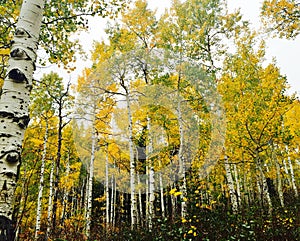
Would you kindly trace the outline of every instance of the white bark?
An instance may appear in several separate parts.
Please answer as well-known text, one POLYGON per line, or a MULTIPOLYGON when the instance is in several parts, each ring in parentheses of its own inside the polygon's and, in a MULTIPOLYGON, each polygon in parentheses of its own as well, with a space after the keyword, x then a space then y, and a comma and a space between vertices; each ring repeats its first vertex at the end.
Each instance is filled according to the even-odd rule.
POLYGON ((113 175, 114 186, 114 190, 113 205, 112 219, 112 223, 113 227, 115 227, 116 215, 116 209, 117 193, 116 182, 114 177, 113 175))
POLYGON ((283 164, 284 170, 286 174, 286 178, 288 182, 289 187, 293 186, 292 185, 292 184, 289 173, 288 168, 286 162, 285 158, 284 160, 283 158, 283 164))
POLYGON ((159 178, 160 192, 161 210, 162 218, 165 218, 165 211, 164 196, 163 184, 162 175, 160 171, 159 174, 159 178))
POLYGON ((295 178, 294 171, 291 159, 289 155, 289 151, 287 145, 286 148, 288 155, 288 162, 290 170, 291 181, 292 187, 294 191, 295 195, 295 197, 296 197, 300 196, 298 194, 298 190, 296 184, 295 178))
POLYGON ((86 183, 84 192, 85 194, 84 193, 83 206, 84 211, 83 215, 86 219, 87 215, 87 209, 88 203, 87 205, 88 201, 89 189, 89 173, 87 173, 87 176, 85 182, 86 183))
POLYGON ((232 205, 232 209, 233 213, 237 213, 238 211, 238 204, 236 195, 236 191, 235 189, 233 180, 232 175, 230 168, 230 164, 228 162, 228 158, 226 155, 224 159, 224 163, 226 174, 226 176, 228 184, 229 191, 231 203, 232 205))
MULTIPOLYGON (((177 198, 173 195, 170 195, 171 200, 172 216, 172 220, 176 218, 177 210, 176 205, 177 207, 177 201, 176 203, 177 198)), ((173 184, 173 188, 176 188, 175 184, 174 186, 173 184)), ((172 187, 171 188, 172 190, 172 187)))
POLYGON ((114 219, 114 214, 115 198, 115 188, 114 181, 114 177, 112 174, 111 181, 111 198, 110 213, 110 222, 112 225, 113 227, 114 219))
POLYGON ((105 185, 106 201, 106 223, 108 224, 110 221, 110 217, 109 213, 110 215, 109 208, 110 199, 109 190, 109 171, 108 154, 108 148, 106 145, 106 159, 105 176, 105 185))
POLYGON ((258 163, 258 167, 260 172, 261 181, 262 185, 262 194, 263 200, 266 200, 268 207, 268 213, 271 214, 272 212, 272 203, 269 192, 266 178, 263 172, 261 165, 261 163, 258 163))
POLYGON ((241 200, 240 184, 238 172, 237 168, 237 164, 234 164, 234 171, 236 186, 236 195, 238 207, 240 206, 241 200))
POLYGON ((142 192, 140 180, 140 175, 137 175, 137 180, 138 184, 137 182, 139 188, 138 189, 139 205, 139 224, 140 222, 142 226, 143 224, 142 222, 143 218, 143 213, 142 198, 142 192))
POLYGON ((181 110, 181 103, 179 90, 178 88, 177 110, 178 120, 180 139, 180 144, 178 154, 180 168, 179 172, 182 179, 182 183, 180 187, 181 195, 181 217, 185 219, 187 212, 187 208, 186 201, 185 201, 187 193, 186 180, 185 171, 186 173, 186 164, 184 154, 184 133, 183 120, 181 110))
POLYGON ((42 199, 44 183, 44 176, 45 166, 45 162, 47 151, 48 132, 49 130, 48 125, 48 121, 47 119, 45 120, 46 124, 44 138, 43 149, 43 153, 42 155, 40 177, 39 189, 37 201, 37 210, 36 221, 35 236, 35 240, 37 240, 39 235, 40 229, 41 218, 42 208, 42 199))
POLYGON ((96 140, 96 131, 93 122, 92 131, 92 139, 91 154, 89 166, 89 173, 88 186, 87 204, 86 215, 86 230, 85 230, 87 238, 89 239, 90 235, 91 222, 92 204, 92 187, 93 183, 94 165, 95 156, 96 140))
POLYGON ((44 0, 28 0, 23 2, 19 18, 13 38, 10 56, 8 64, 7 74, 5 78, 0 101, 0 135, 1 139, 0 146, 0 221, 5 224, 0 227, 0 233, 3 233, 7 239, 12 239, 14 235, 12 225, 13 201, 17 175, 20 162, 22 143, 24 137, 24 133, 29 121, 29 113, 28 109, 30 92, 32 87, 32 78, 36 57, 44 4, 44 0))
POLYGON ((46 239, 48 239, 50 234, 51 228, 51 221, 53 205, 53 186, 54 168, 54 162, 52 162, 51 167, 50 175, 49 186, 49 198, 48 203, 47 220, 47 226, 46 235, 46 239))
POLYGON ((153 222, 152 222, 154 215, 154 203, 155 199, 154 190, 155 186, 154 185, 155 180, 154 179, 154 169, 153 164, 151 160, 150 156, 153 150, 153 146, 151 134, 151 127, 150 118, 147 118, 147 126, 148 134, 147 153, 147 163, 149 167, 149 200, 148 209, 149 207, 148 225, 149 231, 152 231, 153 222))
POLYGON ((284 199, 282 187, 281 173, 281 169, 279 163, 278 164, 278 159, 275 157, 274 159, 276 167, 277 183, 277 189, 280 201, 281 206, 284 207, 284 199))
POLYGON ((130 165, 130 181, 131 201, 131 228, 134 228, 137 224, 137 205, 136 194, 135 175, 136 177, 135 170, 134 150, 133 145, 133 136, 132 117, 130 103, 129 95, 128 90, 126 94, 127 113, 128 117, 129 141, 129 145, 130 165))

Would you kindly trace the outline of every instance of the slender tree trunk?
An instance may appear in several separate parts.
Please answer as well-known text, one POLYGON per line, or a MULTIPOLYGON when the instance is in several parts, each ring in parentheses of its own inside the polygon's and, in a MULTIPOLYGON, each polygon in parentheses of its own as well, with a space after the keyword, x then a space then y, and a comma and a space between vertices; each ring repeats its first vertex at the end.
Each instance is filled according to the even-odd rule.
POLYGON ((30 92, 32 87, 32 78, 35 63, 39 37, 44 5, 44 0, 28 0, 23 2, 12 43, 10 57, 8 63, 7 74, 5 78, 0 101, 0 138, 1 136, 0 148, 0 232, 3 236, 3 240, 14 240, 14 231, 12 220, 13 210, 14 194, 20 161, 22 145, 25 130, 29 121, 29 113, 28 109, 30 92))
POLYGON ((112 218, 112 226, 115 227, 116 215, 116 203, 117 197, 116 182, 114 176, 112 177, 113 179, 113 183, 114 187, 113 185, 114 189, 113 187, 114 193, 113 200, 113 204, 112 209, 113 207, 112 218))
POLYGON ((135 175, 136 177, 135 170, 134 150, 133 145, 133 136, 132 117, 130 103, 129 94, 127 90, 126 95, 127 112, 129 125, 128 124, 129 134, 129 144, 130 164, 130 178, 131 204, 131 228, 133 229, 137 224, 137 205, 136 194, 135 175))
MULTIPOLYGON (((63 204, 62 208, 64 209, 62 209, 61 224, 63 225, 65 219, 67 206, 68 202, 69 191, 67 187, 64 189, 63 198, 63 204)), ((66 178, 69 178, 70 170, 70 153, 68 152, 67 162, 66 165, 66 169, 65 174, 66 178)))
MULTIPOLYGON (((171 203, 172 216, 172 220, 175 220, 176 219, 177 207, 176 208, 177 204, 176 201, 176 197, 174 195, 170 195, 171 203)), ((173 184, 173 188, 176 188, 175 184, 174 186, 173 184)), ((172 187, 171 188, 172 190, 172 187)))
POLYGON ((149 166, 147 162, 146 164, 146 181, 145 179, 146 184, 146 188, 145 193, 146 197, 145 204, 145 216, 146 224, 148 227, 149 213, 149 188, 150 185, 149 178, 150 180, 149 175, 150 175, 149 166))
POLYGON ((108 229, 108 225, 110 221, 109 203, 110 203, 109 186, 109 170, 108 153, 108 147, 106 144, 106 160, 105 177, 105 185, 106 201, 106 221, 107 227, 108 229))
POLYGON ((42 199, 44 183, 44 176, 45 166, 45 162, 47 151, 48 132, 49 130, 48 125, 48 121, 47 119, 45 120, 46 124, 44 138, 43 154, 42 155, 40 177, 39 189, 37 201, 37 210, 36 221, 35 236, 35 240, 37 240, 39 235, 40 229, 41 218, 42 208, 42 199))
POLYGON ((46 240, 48 240, 51 232, 51 221, 53 206, 53 185, 54 167, 54 162, 52 162, 51 167, 50 175, 49 186, 49 198, 48 203, 47 220, 46 238, 46 240))
POLYGON ((177 93, 178 97, 177 110, 180 140, 180 144, 178 154, 180 169, 179 171, 182 182, 180 186, 181 196, 181 217, 185 219, 187 212, 186 197, 187 193, 186 180, 186 163, 184 153, 184 133, 183 120, 181 111, 181 102, 180 98, 179 87, 177 93))
POLYGON ((300 196, 298 194, 298 190, 296 184, 295 178, 294 171, 291 159, 289 155, 289 151, 287 145, 286 148, 288 155, 288 162, 290 170, 291 176, 290 174, 291 178, 291 181, 292 187, 294 191, 295 195, 295 197, 296 197, 300 196))
POLYGON ((112 174, 111 179, 111 196, 110 211, 110 222, 113 227, 114 214, 114 210, 115 192, 114 181, 114 177, 112 174))
POLYGON ((236 195, 238 207, 240 206, 241 200, 240 184, 238 172, 237 168, 237 164, 234 164, 234 173, 236 185, 236 195))
POLYGON ((84 197, 82 201, 83 201, 83 208, 84 212, 83 214, 85 215, 83 215, 86 219, 87 215, 87 209, 88 203, 89 187, 89 173, 87 173, 87 176, 85 182, 85 190, 83 190, 84 192, 84 197))
POLYGON ((93 122, 92 131, 92 139, 91 154, 89 168, 89 172, 88 187, 87 202, 86 221, 86 235, 89 240, 90 237, 91 220, 92 206, 92 189, 93 183, 94 165, 95 154, 96 142, 96 131, 93 122))
POLYGON ((139 216, 140 222, 139 222, 143 227, 143 213, 142 198, 142 191, 140 183, 140 177, 138 174, 137 179, 139 189, 138 187, 139 206, 139 216))
POLYGON ((292 185, 291 179, 289 173, 288 168, 286 162, 285 158, 284 160, 283 158, 283 164, 284 170, 286 174, 286 178, 288 182, 289 187, 293 186, 292 185))
POLYGON ((154 213, 154 203, 155 199, 154 190, 154 181, 155 183, 154 176, 154 169, 152 161, 150 157, 151 154, 153 150, 153 146, 151 132, 151 120, 148 116, 147 121, 148 138, 147 149, 147 153, 146 151, 147 157, 147 161, 149 173, 149 202, 148 206, 149 210, 148 222, 148 226, 150 233, 152 230, 154 213))
POLYGON ((247 175, 247 171, 246 167, 245 162, 244 160, 243 169, 243 182, 244 196, 245 204, 249 206, 251 202, 251 195, 249 186, 251 182, 252 183, 251 179, 251 175, 248 181, 247 175))
POLYGON ((263 172, 261 161, 259 159, 258 165, 262 186, 261 190, 262 192, 262 199, 265 200, 266 200, 268 207, 268 212, 271 216, 272 210, 272 203, 269 192, 266 178, 263 172))
POLYGON ((160 171, 159 174, 159 178, 160 192, 160 196, 161 210, 162 218, 165 218, 165 208, 164 197, 164 193, 163 184, 162 175, 160 171))
POLYGON ((238 211, 238 204, 237 200, 236 191, 234 185, 234 184, 230 167, 230 164, 228 162, 228 158, 226 155, 224 159, 225 160, 224 163, 226 173, 226 177, 227 179, 229 191, 231 203, 232 205, 232 209, 233 213, 237 213, 238 211))
POLYGON ((281 170, 279 163, 278 164, 278 159, 275 157, 274 159, 276 167, 277 183, 277 189, 280 202, 281 206, 284 207, 284 199, 282 187, 281 170))

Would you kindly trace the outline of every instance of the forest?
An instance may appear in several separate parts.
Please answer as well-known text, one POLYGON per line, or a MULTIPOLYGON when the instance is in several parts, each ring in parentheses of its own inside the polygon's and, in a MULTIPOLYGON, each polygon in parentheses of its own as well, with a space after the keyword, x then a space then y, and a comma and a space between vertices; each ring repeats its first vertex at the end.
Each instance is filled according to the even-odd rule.
POLYGON ((262 28, 255 31, 239 10, 229 11, 225 0, 173 0, 170 8, 160 15, 144 0, 110 0, 106 1, 70 0, 8 0, 0 1, 0 81, 1 85, 0 108, 0 240, 7 241, 51 240, 62 241, 150 240, 165 241, 171 240, 190 241, 262 240, 271 241, 300 240, 300 104, 297 94, 291 94, 288 78, 282 74, 276 59, 268 60, 266 56, 266 39, 279 38, 295 41, 300 31, 300 2, 296 0, 265 0, 261 2, 260 17, 262 28), (75 34, 89 29, 89 19, 97 16, 106 19, 105 36, 94 42, 91 54, 85 52, 75 34), (46 69, 54 65, 69 73, 76 71, 76 64, 88 58, 92 64, 84 69, 76 79, 67 78, 59 72, 50 71, 37 79, 33 71, 46 69))

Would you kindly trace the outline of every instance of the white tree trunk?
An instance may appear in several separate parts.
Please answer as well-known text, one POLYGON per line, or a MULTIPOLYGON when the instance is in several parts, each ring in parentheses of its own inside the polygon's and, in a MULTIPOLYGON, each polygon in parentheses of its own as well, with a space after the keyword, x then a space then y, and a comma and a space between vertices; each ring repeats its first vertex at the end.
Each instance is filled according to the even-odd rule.
POLYGON ((181 103, 179 89, 177 93, 178 97, 177 110, 178 120, 180 139, 180 144, 178 154, 180 168, 179 172, 182 179, 182 184, 180 185, 181 197, 181 217, 185 219, 187 212, 186 197, 187 193, 186 180, 185 171, 186 173, 186 165, 184 153, 184 133, 183 120, 181 110, 181 103))
POLYGON ((106 159, 105 176, 105 185, 106 201, 106 223, 108 228, 108 224, 110 221, 110 217, 109 213, 110 214, 109 210, 110 204, 109 206, 110 201, 109 188, 109 170, 108 153, 108 148, 106 145, 106 159))
POLYGON ((137 224, 137 205, 136 194, 135 175, 136 177, 135 170, 134 150, 133 143, 133 129, 131 109, 130 104, 129 94, 127 91, 126 95, 127 113, 128 117, 129 141, 129 145, 130 165, 130 181, 131 201, 131 228, 133 229, 137 224))
POLYGON ((262 200, 266 200, 268 207, 268 213, 271 214, 272 212, 272 203, 269 192, 266 178, 263 172, 261 165, 261 163, 258 163, 258 167, 260 172, 261 181, 262 185, 262 200))
POLYGON ((42 208, 42 199, 44 183, 44 176, 45 166, 45 162, 47 151, 48 132, 49 130, 48 125, 48 121, 46 118, 46 125, 45 129, 43 151, 41 163, 40 179, 38 196, 37 201, 37 210, 36 221, 35 236, 35 240, 37 240, 39 235, 40 229, 41 218, 42 208))
POLYGON ((282 187, 281 173, 281 169, 279 163, 278 164, 278 159, 275 157, 274 159, 276 167, 277 183, 277 189, 278 193, 281 206, 284 207, 284 199, 282 187))
POLYGON ((112 220, 112 226, 115 227, 116 215, 116 207, 117 195, 117 191, 116 182, 114 176, 113 177, 113 182, 114 180, 113 184, 114 186, 113 191, 114 189, 113 205, 112 220))
POLYGON ((228 162, 228 158, 226 155, 224 159, 224 163, 226 174, 226 176, 228 184, 229 191, 231 203, 232 205, 232 209, 233 213, 237 213, 238 211, 238 204, 236 195, 236 191, 234 185, 234 184, 230 167, 230 164, 228 162))
POLYGON ((241 200, 240 184, 238 172, 237 168, 237 164, 234 164, 234 171, 236 186, 236 195, 238 207, 240 206, 241 200))
POLYGON ((165 209, 164 196, 163 181, 161 172, 159 172, 159 178, 160 192, 161 210, 162 218, 165 218, 165 209))
POLYGON ((153 146, 151 132, 151 121, 149 117, 148 116, 147 121, 148 139, 146 156, 147 160, 147 164, 149 169, 149 200, 148 209, 149 207, 148 225, 149 231, 152 231, 154 212, 154 203, 155 199, 154 190, 155 188, 154 184, 155 180, 154 179, 154 169, 153 164, 151 160, 150 156, 153 150, 153 146))
POLYGON ((139 202, 139 222, 142 226, 143 224, 143 213, 142 198, 142 192, 140 180, 140 175, 137 175, 138 192, 139 202))
POLYGON ((286 178, 288 182, 289 187, 293 186, 292 185, 291 179, 290 176, 286 162, 285 158, 284 160, 283 158, 283 164, 284 170, 286 174, 286 178))
POLYGON ((111 181, 111 198, 110 213, 110 222, 112 225, 113 227, 114 219, 114 210, 115 202, 114 204, 115 200, 115 188, 114 181, 114 177, 112 174, 111 181))
POLYGON ((93 122, 92 131, 92 139, 91 154, 89 166, 89 171, 88 188, 87 200, 86 217, 86 235, 89 240, 90 234, 91 222, 92 204, 92 192, 94 168, 95 153, 96 143, 96 131, 93 122))
POLYGON ((54 168, 54 160, 51 165, 50 177, 49 184, 49 198, 48 203, 47 220, 47 225, 46 236, 46 240, 48 240, 51 230, 51 221, 53 205, 53 186, 54 168))
POLYGON ((288 155, 288 162, 290 170, 291 182, 295 195, 295 197, 296 197, 300 196, 298 194, 298 190, 296 184, 294 172, 292 162, 290 157, 289 154, 288 146, 286 146, 286 148, 288 155))
POLYGON ((28 0, 23 2, 19 18, 13 38, 10 56, 8 64, 7 74, 5 78, 0 101, 0 135, 1 139, 0 146, 0 224, 1 222, 0 231, 9 241, 14 238, 12 223, 14 193, 16 185, 16 181, 21 154, 22 144, 24 133, 29 121, 29 113, 28 109, 30 92, 32 87, 32 79, 36 57, 44 4, 44 0, 28 0))

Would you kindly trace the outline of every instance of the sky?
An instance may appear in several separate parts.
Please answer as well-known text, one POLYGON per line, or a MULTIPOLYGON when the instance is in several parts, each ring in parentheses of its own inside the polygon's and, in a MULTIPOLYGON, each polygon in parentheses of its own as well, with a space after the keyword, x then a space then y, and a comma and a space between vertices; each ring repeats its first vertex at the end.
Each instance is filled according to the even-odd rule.
MULTIPOLYGON (((270 62, 272 58, 276 58, 277 65, 280 69, 282 74, 286 76, 289 84, 291 88, 288 93, 296 93, 300 97, 300 68, 298 63, 298 59, 300 55, 300 36, 294 40, 277 39, 267 39, 266 42, 267 49, 266 50, 267 61, 270 62)), ((260 7, 262 3, 262 0, 227 0, 228 6, 230 11, 240 8, 245 20, 250 20, 252 28, 259 28, 259 17, 260 7)), ((104 39, 104 29, 106 25, 106 20, 95 18, 91 18, 89 21, 90 27, 89 31, 81 33, 79 38, 85 49, 88 52, 92 51, 93 41, 99 41, 104 39)), ((158 14, 163 13, 165 8, 170 6, 172 0, 148 0, 149 7, 156 9, 158 14)), ((71 74, 68 78, 73 78, 75 83, 77 77, 81 72, 84 67, 90 67, 91 63, 90 61, 80 61, 79 59, 77 66, 77 70, 71 74)), ((62 70, 57 70, 54 66, 50 69, 62 73, 62 70)))

